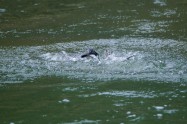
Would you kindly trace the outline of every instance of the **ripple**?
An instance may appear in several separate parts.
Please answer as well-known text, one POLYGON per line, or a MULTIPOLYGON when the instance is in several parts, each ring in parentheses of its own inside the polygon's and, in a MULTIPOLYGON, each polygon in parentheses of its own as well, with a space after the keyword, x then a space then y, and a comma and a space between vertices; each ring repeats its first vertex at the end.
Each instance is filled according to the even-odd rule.
POLYGON ((153 3, 160 6, 166 6, 167 5, 165 1, 166 0, 154 0, 154 2, 153 3))
POLYGON ((187 73, 186 57, 185 53, 187 46, 186 42, 178 42, 174 40, 165 40, 150 38, 136 38, 125 37, 118 39, 104 39, 84 41, 80 42, 60 43, 44 46, 22 47, 15 47, 11 48, 7 47, 1 47, 0 50, 1 55, 0 60, 1 60, 0 65, 1 82, 21 82, 27 80, 32 80, 38 77, 42 76, 53 75, 62 77, 75 78, 79 79, 83 81, 92 82, 99 80, 105 81, 112 80, 122 79, 123 80, 148 80, 179 82, 183 82, 187 81, 186 75, 187 73), (95 58, 89 58, 85 59, 80 57, 89 48, 93 48, 100 54, 99 59, 95 58))
MULTIPOLYGON (((62 124, 96 124, 100 122, 100 120, 88 120, 88 119, 85 119, 85 120, 80 120, 80 121, 76 120, 74 122, 68 122, 66 123, 66 122, 64 122, 62 124)), ((61 124, 61 123, 60 124, 61 124)))
POLYGON ((112 91, 110 92, 101 92, 94 94, 88 94, 90 95, 87 94, 83 95, 79 95, 79 97, 85 97, 100 96, 110 96, 121 97, 136 98, 153 98, 157 96, 151 93, 152 92, 147 93, 143 92, 131 91, 112 91))
POLYGON ((2 8, 0 8, 0 13, 2 13, 6 12, 6 9, 2 8))

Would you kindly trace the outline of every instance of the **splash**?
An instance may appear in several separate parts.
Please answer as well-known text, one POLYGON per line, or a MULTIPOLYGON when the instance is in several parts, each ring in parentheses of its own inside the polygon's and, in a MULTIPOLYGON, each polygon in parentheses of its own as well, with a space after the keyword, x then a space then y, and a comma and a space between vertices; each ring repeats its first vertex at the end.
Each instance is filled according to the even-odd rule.
POLYGON ((0 81, 3 83, 11 83, 22 82, 26 80, 32 80, 39 77, 44 76, 50 76, 67 77, 71 79, 77 79, 88 82, 92 82, 100 80, 102 81, 115 80, 139 80, 175 82, 187 82, 187 77, 186 52, 187 44, 184 42, 180 42, 173 40, 165 40, 150 38, 133 38, 126 37, 118 39, 104 39, 84 41, 80 42, 60 43, 45 46, 23 47, 16 47, 10 48, 6 47, 0 48, 1 57, 0 58, 0 70, 1 76, 0 81), (81 55, 89 48, 94 48, 99 54, 99 58, 81 58, 81 55))

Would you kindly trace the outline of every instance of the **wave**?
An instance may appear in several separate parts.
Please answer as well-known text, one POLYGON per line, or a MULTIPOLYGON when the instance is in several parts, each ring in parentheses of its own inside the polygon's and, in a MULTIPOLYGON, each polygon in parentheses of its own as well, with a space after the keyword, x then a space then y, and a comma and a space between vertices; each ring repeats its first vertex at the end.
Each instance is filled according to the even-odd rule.
POLYGON ((1 58, 0 67, 0 71, 1 75, 0 82, 5 83, 11 82, 9 83, 23 82, 26 80, 33 80, 39 77, 44 76, 53 76, 67 77, 71 79, 77 79, 88 82, 92 82, 100 80, 102 81, 115 80, 146 80, 150 81, 183 82, 187 82, 187 77, 186 52, 187 44, 184 42, 180 42, 173 40, 166 40, 150 38, 134 38, 124 37, 119 39, 102 39, 77 42, 61 43, 54 44, 43 46, 21 47, 11 47, 13 48, 4 47, 0 48, 1 58), (94 48, 99 54, 99 58, 95 57, 85 58, 81 58, 81 55, 89 48, 94 48))

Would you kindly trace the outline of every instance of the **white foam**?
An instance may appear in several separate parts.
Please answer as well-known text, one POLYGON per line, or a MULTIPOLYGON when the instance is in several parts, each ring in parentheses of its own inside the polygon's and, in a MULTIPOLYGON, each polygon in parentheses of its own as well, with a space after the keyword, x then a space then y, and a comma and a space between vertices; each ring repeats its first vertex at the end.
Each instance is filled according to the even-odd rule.
POLYGON ((87 119, 83 120, 79 120, 81 121, 76 120, 73 122, 66 122, 68 123, 64 122, 61 124, 94 124, 92 123, 96 124, 99 123, 100 120, 90 120, 87 119))
POLYGON ((99 92, 95 94, 91 94, 87 95, 89 94, 80 95, 79 97, 90 97, 99 95, 100 96, 113 96, 122 97, 137 98, 137 97, 144 98, 153 98, 157 96, 153 94, 149 92, 149 93, 140 92, 134 91, 113 91, 111 92, 99 92))
POLYGON ((2 13, 6 12, 6 9, 2 8, 0 8, 0 13, 2 13))
POLYGON ((163 114, 159 113, 155 115, 158 119, 162 119, 163 118, 163 114))
POLYGON ((1 55, 0 59, 2 64, 0 70, 2 73, 1 82, 10 82, 23 81, 29 79, 33 79, 42 76, 50 75, 65 76, 69 78, 77 78, 81 80, 89 82, 94 81, 100 80, 104 81, 120 79, 127 80, 150 80, 167 81, 178 82, 183 81, 187 81, 187 67, 186 62, 187 60, 184 56, 181 51, 185 50, 187 46, 186 42, 180 42, 173 40, 165 40, 150 38, 133 38, 125 37, 118 39, 103 39, 86 41, 78 42, 62 43, 54 44, 46 46, 24 47, 16 47, 13 49, 5 48, 1 48, 0 51, 1 55), (99 53, 99 57, 81 58, 81 56, 88 47, 93 48, 99 53))
POLYGON ((166 0, 154 0, 153 3, 161 6, 166 6, 167 5, 165 1, 166 0))
POLYGON ((173 114, 179 111, 178 109, 172 109, 170 110, 164 110, 164 113, 171 114, 173 114))
POLYGON ((152 106, 158 111, 159 111, 164 109, 164 106, 152 106))
POLYGON ((68 99, 64 99, 57 102, 61 103, 69 103, 71 101, 68 99))

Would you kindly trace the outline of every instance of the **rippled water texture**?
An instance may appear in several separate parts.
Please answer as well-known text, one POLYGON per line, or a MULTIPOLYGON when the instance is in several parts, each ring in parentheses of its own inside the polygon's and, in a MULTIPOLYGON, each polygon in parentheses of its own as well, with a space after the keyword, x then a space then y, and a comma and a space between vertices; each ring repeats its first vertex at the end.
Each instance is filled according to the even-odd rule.
POLYGON ((0 3, 0 123, 5 124, 106 124, 187 124, 187 31, 187 0, 78 0, 1 0, 0 3), (98 57, 92 56, 85 58, 81 58, 90 48, 94 49, 99 55, 98 57))
POLYGON ((108 0, 107 2, 98 0, 94 1, 75 0, 67 1, 59 1, 57 0, 44 2, 39 0, 34 2, 30 1, 16 0, 13 2, 8 0, 8 1, 2 3, 0 7, 0 28, 0 39, 3 46, 12 45, 16 46, 21 45, 40 45, 53 43, 79 41, 83 41, 95 39, 110 39, 115 38, 117 39, 125 36, 138 37, 140 36, 148 38, 159 38, 172 39, 186 41, 186 16, 186 5, 187 5, 185 0, 180 1, 172 0, 169 1, 165 0, 150 0, 144 1, 134 0, 130 2, 126 0, 120 0, 116 1, 108 0))
POLYGON ((131 38, 125 37, 118 39, 106 39, 85 41, 79 42, 63 43, 59 43, 51 45, 27 47, 16 47, 1 49, 1 82, 15 82, 19 81, 32 80, 38 77, 45 76, 64 76, 73 79, 79 79, 85 81, 95 81, 99 80, 103 81, 120 79, 125 80, 129 79, 132 80, 148 80, 172 82, 187 82, 187 71, 186 59, 185 54, 182 53, 186 51, 187 46, 185 42, 178 42, 174 40, 165 40, 150 38, 131 38), (99 54, 99 58, 81 58, 81 55, 87 52, 87 48, 94 48, 99 54))

